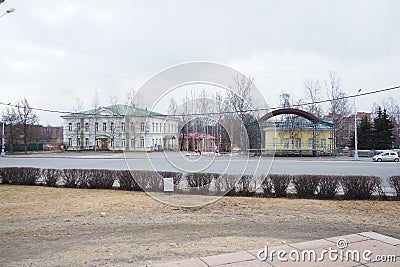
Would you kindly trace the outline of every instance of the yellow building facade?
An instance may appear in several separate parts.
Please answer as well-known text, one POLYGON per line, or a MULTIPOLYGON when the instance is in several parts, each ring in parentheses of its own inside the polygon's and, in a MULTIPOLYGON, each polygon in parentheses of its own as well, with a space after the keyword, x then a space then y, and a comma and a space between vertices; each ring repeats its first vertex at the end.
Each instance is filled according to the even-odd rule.
POLYGON ((300 117, 296 117, 295 119, 270 123, 268 127, 264 128, 265 139, 264 140, 264 149, 269 152, 273 152, 277 155, 290 155, 307 156, 330 155, 334 149, 333 138, 333 123, 323 121, 315 123, 300 117))

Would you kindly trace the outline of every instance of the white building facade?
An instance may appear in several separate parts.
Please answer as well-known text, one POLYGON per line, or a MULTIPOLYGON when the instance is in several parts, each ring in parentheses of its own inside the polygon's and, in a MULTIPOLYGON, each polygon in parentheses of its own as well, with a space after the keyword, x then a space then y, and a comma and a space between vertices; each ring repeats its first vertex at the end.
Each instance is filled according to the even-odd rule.
POLYGON ((176 150, 178 147, 178 118, 172 117, 162 114, 136 108, 131 106, 118 104, 113 106, 103 107, 94 110, 72 113, 62 116, 64 123, 63 139, 64 145, 68 150, 90 150, 135 151, 145 151, 176 150))

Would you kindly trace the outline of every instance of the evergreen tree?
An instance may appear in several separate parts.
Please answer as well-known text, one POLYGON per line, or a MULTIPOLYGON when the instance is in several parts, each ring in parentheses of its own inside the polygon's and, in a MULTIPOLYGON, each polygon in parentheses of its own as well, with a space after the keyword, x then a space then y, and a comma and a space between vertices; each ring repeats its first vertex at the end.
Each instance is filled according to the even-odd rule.
MULTIPOLYGON (((368 118, 367 116, 363 116, 359 126, 357 126, 358 147, 360 149, 372 149, 373 145, 372 139, 371 138, 373 135, 373 127, 371 122, 368 118)), ((353 140, 352 144, 354 144, 354 133, 353 136, 353 140)))
POLYGON ((382 110, 380 106, 378 109, 377 115, 374 119, 374 129, 372 137, 372 148, 375 149, 391 149, 393 145, 394 140, 393 131, 394 130, 394 126, 392 122, 387 114, 386 109, 382 110))

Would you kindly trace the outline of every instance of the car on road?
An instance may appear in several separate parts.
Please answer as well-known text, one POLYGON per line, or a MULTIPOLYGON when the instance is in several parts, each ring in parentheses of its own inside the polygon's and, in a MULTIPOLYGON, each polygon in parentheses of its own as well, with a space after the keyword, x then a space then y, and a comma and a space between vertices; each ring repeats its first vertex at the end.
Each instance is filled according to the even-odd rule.
POLYGON ((399 157, 397 153, 398 152, 392 151, 386 151, 372 157, 373 161, 381 162, 384 161, 392 161, 397 162, 399 161, 399 157))

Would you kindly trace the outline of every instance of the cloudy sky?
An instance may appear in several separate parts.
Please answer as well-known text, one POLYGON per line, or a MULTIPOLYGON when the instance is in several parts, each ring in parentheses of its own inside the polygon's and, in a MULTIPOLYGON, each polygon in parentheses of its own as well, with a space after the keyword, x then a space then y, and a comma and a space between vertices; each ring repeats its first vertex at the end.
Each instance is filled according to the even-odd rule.
MULTIPOLYGON (((77 98, 81 98, 85 107, 90 108, 96 91, 101 105, 108 105, 111 97, 117 96, 120 102, 124 102, 127 94, 132 88, 137 90, 146 80, 164 69, 181 63, 195 61, 207 61, 225 64, 245 74, 254 76, 257 87, 261 90, 270 106, 278 106, 280 93, 289 92, 295 99, 304 98, 304 83, 306 79, 326 81, 329 71, 334 71, 341 79, 343 90, 348 94, 354 94, 360 88, 365 92, 400 85, 400 48, 399 19, 400 1, 349 1, 277 1, 188 1, 151 1, 117 0, 113 1, 91 0, 6 0, 0 6, 0 15, 10 8, 17 10, 0 18, 0 102, 13 103, 25 97, 33 107, 71 111, 76 108, 77 98)), ((359 109, 368 111, 374 102, 379 102, 390 95, 400 100, 400 89, 387 94, 361 97, 356 101, 359 109)), ((58 114, 40 112, 40 123, 62 124, 58 114)), ((327 98, 324 89, 321 98, 327 98)))

